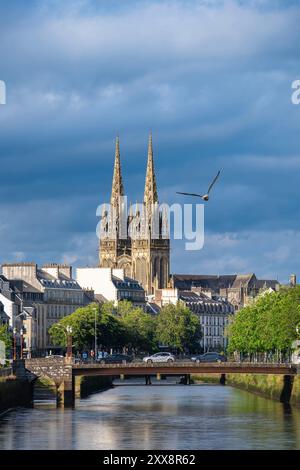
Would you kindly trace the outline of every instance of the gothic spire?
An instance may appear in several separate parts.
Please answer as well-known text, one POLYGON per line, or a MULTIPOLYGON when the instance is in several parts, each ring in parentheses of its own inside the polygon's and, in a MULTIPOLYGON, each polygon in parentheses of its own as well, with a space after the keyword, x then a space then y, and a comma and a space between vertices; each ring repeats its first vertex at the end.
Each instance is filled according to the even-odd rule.
POLYGON ((120 153, 119 138, 117 135, 116 141, 115 156, 114 169, 112 185, 111 200, 111 206, 118 208, 119 208, 119 198, 124 195, 124 191, 121 172, 120 153))
POLYGON ((152 137, 152 132, 149 136, 148 151, 148 155, 147 168, 145 185, 144 198, 144 202, 146 205, 153 204, 158 202, 158 197, 157 190, 155 173, 153 156, 152 137))

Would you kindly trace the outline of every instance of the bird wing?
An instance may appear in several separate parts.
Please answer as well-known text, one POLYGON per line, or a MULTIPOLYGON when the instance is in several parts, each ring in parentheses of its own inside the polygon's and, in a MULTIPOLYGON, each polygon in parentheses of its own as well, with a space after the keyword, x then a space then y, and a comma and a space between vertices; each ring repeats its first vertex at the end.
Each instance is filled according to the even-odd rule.
POLYGON ((220 172, 219 170, 217 174, 211 183, 208 189, 207 193, 208 195, 210 191, 218 178, 220 174, 220 172))
POLYGON ((199 198, 203 197, 202 195, 193 193, 178 192, 176 192, 177 194, 188 195, 192 196, 201 197, 199 198))

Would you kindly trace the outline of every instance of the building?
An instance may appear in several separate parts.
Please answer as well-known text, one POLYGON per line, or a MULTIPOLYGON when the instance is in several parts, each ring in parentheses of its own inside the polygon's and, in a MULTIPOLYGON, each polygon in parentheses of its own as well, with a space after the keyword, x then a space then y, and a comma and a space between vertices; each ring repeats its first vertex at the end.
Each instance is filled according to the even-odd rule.
POLYGON ((142 286, 137 281, 130 278, 125 275, 125 269, 99 268, 95 268, 77 268, 77 281, 80 286, 85 289, 91 288, 94 291, 95 299, 101 302, 106 301, 113 301, 116 306, 119 301, 126 300, 131 301, 133 305, 145 308, 145 292, 142 286))
POLYGON ((56 264, 47 264, 40 268, 34 263, 14 263, 2 265, 2 291, 0 295, 0 301, 4 303, 6 312, 10 318, 10 324, 19 331, 18 318, 22 320, 25 330, 24 338, 26 345, 27 352, 44 353, 50 350, 55 350, 56 346, 52 344, 48 331, 51 325, 57 322, 63 317, 72 313, 78 308, 91 303, 94 293, 83 290, 72 277, 72 266, 56 264))
POLYGON ((189 290, 200 289, 205 295, 218 295, 228 300, 235 308, 237 310, 249 304, 262 292, 270 289, 274 291, 279 290, 280 285, 278 281, 274 280, 259 280, 253 272, 249 274, 217 275, 199 275, 177 274, 173 274, 171 278, 171 283, 173 287, 182 290, 189 290))
POLYGON ((2 302, 0 300, 0 326, 7 325, 9 325, 9 318, 7 314, 6 314, 4 310, 4 306, 2 302))
POLYGON ((121 170, 119 138, 116 142, 115 158, 110 205, 110 215, 115 211, 116 217, 115 224, 112 228, 112 218, 105 210, 102 215, 99 262, 101 268, 115 268, 124 269, 125 275, 129 278, 136 279, 143 287, 147 294, 154 294, 155 288, 166 288, 169 284, 170 258, 170 244, 167 218, 159 206, 153 155, 152 137, 150 133, 148 148, 148 156, 144 195, 141 210, 137 210, 135 214, 126 215, 125 221, 127 237, 120 237, 121 229, 121 216, 122 210, 121 201, 125 194, 121 170), (157 216, 159 220, 158 234, 154 234, 152 223, 157 216), (141 221, 141 214, 145 214, 145 218, 141 221))
POLYGON ((234 313, 234 306, 227 300, 219 296, 210 296, 206 295, 199 289, 185 291, 181 291, 176 288, 171 288, 169 289, 162 289, 160 300, 161 306, 171 304, 177 304, 177 302, 181 302, 200 318, 199 319, 202 329, 202 337, 200 345, 204 352, 211 350, 225 350, 227 343, 227 338, 225 334, 225 329, 231 317, 234 313))

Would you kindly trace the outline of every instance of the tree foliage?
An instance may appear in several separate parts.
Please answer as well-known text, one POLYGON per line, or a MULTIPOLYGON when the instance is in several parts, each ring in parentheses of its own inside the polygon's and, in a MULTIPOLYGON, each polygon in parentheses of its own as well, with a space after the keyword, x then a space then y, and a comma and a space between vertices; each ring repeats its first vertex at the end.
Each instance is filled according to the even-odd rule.
POLYGON ((284 352, 291 350, 293 341, 297 338, 296 328, 300 321, 300 285, 293 288, 283 288, 278 292, 267 294, 260 297, 252 304, 240 310, 232 320, 227 329, 227 334, 229 337, 229 352, 237 351, 246 353, 267 352, 281 351, 284 352))
POLYGON ((12 348, 12 336, 10 331, 9 330, 9 325, 5 324, 5 325, 0 326, 0 341, 3 341, 5 345, 6 351, 7 351, 12 348))
POLYGON ((199 317, 190 311, 191 310, 178 301, 177 305, 173 305, 171 304, 163 307, 157 317, 156 334, 156 338, 160 344, 175 348, 182 352, 187 350, 192 351, 199 349, 199 343, 202 333, 199 317))
POLYGON ((58 345, 65 346, 67 340, 66 327, 71 325, 72 329, 73 344, 76 349, 81 350, 86 348, 93 349, 95 341, 95 324, 96 328, 97 342, 99 346, 108 347, 120 347, 124 346, 125 337, 125 333, 118 319, 106 309, 102 309, 98 304, 92 304, 78 309, 70 315, 63 318, 57 323, 51 326, 49 332, 54 343, 58 345))
POLYGON ((160 344, 175 348, 181 351, 199 349, 199 341, 201 337, 201 329, 199 318, 186 307, 181 304, 164 306, 156 318, 145 312, 142 308, 133 306, 130 301, 121 301, 116 308, 111 301, 101 305, 93 304, 78 309, 73 313, 63 318, 48 330, 54 344, 65 347, 67 340, 67 325, 72 327, 73 346, 80 351, 94 348, 95 340, 95 308, 96 310, 96 319, 97 341, 98 347, 118 349, 126 348, 135 351, 152 352, 157 350, 160 344))

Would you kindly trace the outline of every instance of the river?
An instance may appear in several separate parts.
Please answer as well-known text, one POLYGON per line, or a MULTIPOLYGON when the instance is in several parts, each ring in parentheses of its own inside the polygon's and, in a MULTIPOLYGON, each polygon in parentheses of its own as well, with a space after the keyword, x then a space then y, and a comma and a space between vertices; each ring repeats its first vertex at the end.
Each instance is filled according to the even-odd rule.
POLYGON ((185 450, 194 449, 300 449, 300 409, 285 407, 281 404, 228 386, 206 385, 172 385, 155 383, 151 386, 144 386, 140 384, 125 384, 77 401, 75 409, 57 409, 51 404, 37 404, 31 409, 22 408, 9 412, 0 418, 0 449, 147 449, 177 449, 185 450))

